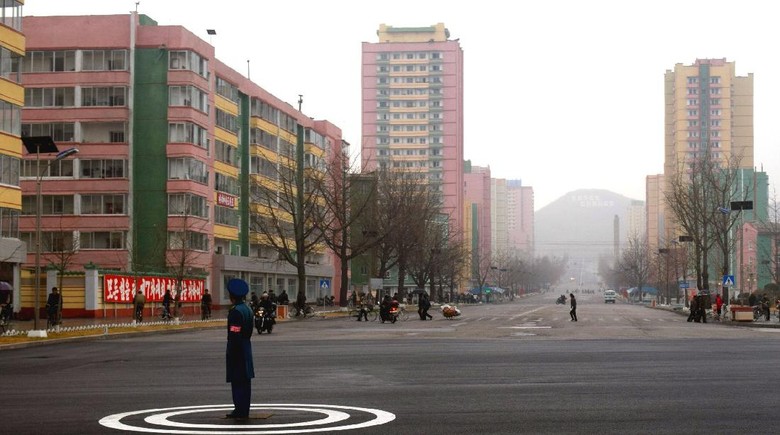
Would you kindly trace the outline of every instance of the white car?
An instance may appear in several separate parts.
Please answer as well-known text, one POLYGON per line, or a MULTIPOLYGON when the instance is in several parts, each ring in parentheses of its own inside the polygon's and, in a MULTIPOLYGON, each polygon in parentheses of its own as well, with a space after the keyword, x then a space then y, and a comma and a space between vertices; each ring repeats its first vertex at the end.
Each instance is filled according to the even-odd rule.
POLYGON ((604 295, 604 299, 605 303, 613 303, 613 305, 616 301, 616 292, 613 290, 605 290, 604 295))

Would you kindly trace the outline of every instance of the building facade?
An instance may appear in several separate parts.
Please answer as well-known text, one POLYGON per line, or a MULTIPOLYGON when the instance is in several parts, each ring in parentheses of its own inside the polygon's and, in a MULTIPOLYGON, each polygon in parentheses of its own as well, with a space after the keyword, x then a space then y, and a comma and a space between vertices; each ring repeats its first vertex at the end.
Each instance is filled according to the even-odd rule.
POLYGON ((449 39, 449 32, 441 23, 430 27, 402 28, 380 25, 377 43, 364 42, 362 46, 362 144, 361 153, 363 172, 379 168, 419 173, 440 193, 443 211, 449 218, 451 230, 460 230, 463 210, 463 53, 458 41, 449 39))
MULTIPOLYGON (((148 16, 133 13, 127 15, 95 16, 25 17, 29 48, 22 76, 27 103, 22 114, 21 136, 51 136, 59 148, 78 147, 77 156, 54 163, 42 179, 43 205, 41 212, 44 231, 41 242, 47 263, 67 262, 65 270, 76 270, 86 265, 126 273, 168 273, 204 277, 217 303, 228 304, 224 283, 232 277, 246 278, 254 292, 286 290, 293 295, 298 291, 295 269, 283 261, 252 232, 252 221, 263 214, 262 206, 251 201, 257 185, 280 183, 279 176, 294 158, 300 127, 307 166, 318 167, 326 154, 341 151, 341 130, 330 123, 311 119, 216 59, 213 46, 181 26, 160 26, 148 16)), ((21 238, 32 247, 35 207, 34 157, 27 155, 22 165, 21 238)), ((333 289, 333 258, 323 249, 311 254, 307 261, 307 298, 314 301, 325 281, 333 289)))
MULTIPOLYGON (((669 192, 676 175, 686 170, 690 162, 702 157, 707 152, 714 161, 726 162, 730 159, 738 162, 739 168, 752 168, 754 164, 753 103, 753 75, 736 76, 736 64, 725 59, 698 59, 691 65, 676 64, 673 70, 667 70, 665 74, 665 104, 664 191, 669 192)), ((662 209, 659 214, 667 216, 664 237, 667 241, 674 240, 680 232, 662 209)), ((664 241, 650 239, 650 246, 662 246, 664 241)), ((665 208, 662 200, 658 207, 665 208)))
POLYGON ((22 195, 20 185, 20 169, 23 152, 21 138, 21 114, 24 103, 24 92, 21 79, 21 67, 25 53, 25 37, 22 31, 22 17, 23 1, 11 0, 0 3, 0 90, 0 110, 2 114, 0 121, 0 281, 9 283, 14 290, 13 300, 8 302, 17 301, 21 280, 21 265, 26 257, 26 246, 20 239, 19 222, 22 206, 22 195))
POLYGON ((507 220, 508 242, 509 250, 519 258, 533 258, 534 254, 534 201, 533 188, 530 186, 524 186, 521 180, 508 180, 506 184, 507 198, 507 220))
POLYGON ((471 271, 471 277, 477 276, 480 272, 480 268, 489 267, 492 257, 491 214, 491 185, 490 168, 473 165, 467 160, 464 177, 464 200, 466 204, 466 215, 464 219, 469 222, 468 230, 465 234, 466 244, 470 251, 471 271))

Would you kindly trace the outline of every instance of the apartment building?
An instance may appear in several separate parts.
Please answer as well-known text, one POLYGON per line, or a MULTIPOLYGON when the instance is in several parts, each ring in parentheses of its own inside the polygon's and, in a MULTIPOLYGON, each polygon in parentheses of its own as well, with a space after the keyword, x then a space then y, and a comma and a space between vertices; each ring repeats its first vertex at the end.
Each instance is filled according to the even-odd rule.
POLYGON ((380 168, 418 173, 440 192, 443 212, 448 216, 451 230, 462 230, 463 197, 463 53, 458 40, 451 40, 449 30, 440 23, 429 27, 395 27, 381 24, 377 32, 378 42, 363 42, 362 47, 362 143, 361 154, 363 170, 368 171, 380 168))
MULTIPOLYGON (((124 273, 168 273, 175 268, 188 275, 204 277, 217 303, 229 303, 223 284, 232 277, 246 278, 253 291, 297 292, 296 270, 282 261, 252 231, 252 220, 265 212, 251 200, 256 185, 278 183, 278 175, 293 160, 300 126, 304 137, 306 166, 317 167, 326 154, 341 152, 341 130, 328 122, 311 119, 215 58, 213 46, 182 26, 161 26, 148 16, 132 13, 124 15, 92 16, 24 17, 29 49, 22 76, 26 103, 22 115, 21 136, 50 136, 60 148, 76 147, 80 151, 75 156, 53 163, 42 179, 43 205, 41 210, 43 231, 41 243, 46 261, 54 263, 70 252, 67 269, 78 270, 86 265, 124 273)), ((21 238, 33 247, 35 204, 35 156, 26 155, 22 165, 21 238)), ((307 260, 307 298, 314 300, 324 281, 335 287, 332 256, 323 249, 311 254, 307 260)), ((33 264, 28 251, 26 266, 33 264)))
POLYGON ((21 128, 21 114, 24 103, 24 93, 21 82, 21 73, 20 69, 25 53, 25 37, 22 31, 22 15, 23 1, 10 0, 0 3, 0 111, 1 115, 0 120, 0 282, 8 283, 14 291, 12 302, 18 300, 18 290, 21 284, 21 265, 26 257, 26 247, 19 237, 19 221, 22 205, 22 195, 20 187, 20 164, 23 153, 20 136, 21 128))

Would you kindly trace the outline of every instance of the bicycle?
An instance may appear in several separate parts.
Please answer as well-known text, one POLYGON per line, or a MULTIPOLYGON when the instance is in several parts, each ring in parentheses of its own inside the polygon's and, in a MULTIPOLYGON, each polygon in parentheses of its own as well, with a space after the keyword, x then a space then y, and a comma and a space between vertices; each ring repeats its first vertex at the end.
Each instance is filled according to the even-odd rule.
MULTIPOLYGON (((174 317, 174 313, 172 313, 163 306, 161 306, 156 309, 155 313, 155 317, 161 319, 165 322, 171 321, 174 317)), ((178 320, 181 321, 185 319, 185 315, 180 304, 178 315, 178 320)))
POLYGON ((61 312, 58 306, 52 307, 47 307, 47 325, 46 329, 49 330, 61 324, 61 312))
POLYGON ((409 312, 407 311, 405 306, 399 306, 399 311, 397 316, 398 320, 405 321, 409 319, 409 312))
POLYGON ((314 317, 316 314, 314 309, 310 305, 305 305, 302 310, 298 308, 295 304, 290 305, 290 309, 288 311, 288 318, 307 318, 314 317))
POLYGON ((142 305, 138 305, 135 309, 134 314, 134 320, 138 323, 142 323, 143 321, 143 307, 142 305))
MULTIPOLYGON (((378 317, 378 311, 373 307, 366 309, 366 321, 376 321, 378 317)), ((353 308, 348 310, 347 320, 353 320, 358 318, 360 314, 360 309, 356 308, 353 308)))

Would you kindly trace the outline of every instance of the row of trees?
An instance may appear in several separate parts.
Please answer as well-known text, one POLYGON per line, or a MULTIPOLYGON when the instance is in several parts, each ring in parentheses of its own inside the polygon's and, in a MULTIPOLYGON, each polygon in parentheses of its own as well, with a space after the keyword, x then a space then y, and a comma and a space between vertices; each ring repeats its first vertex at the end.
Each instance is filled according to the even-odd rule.
MULTIPOLYGON (((676 229, 678 235, 660 243, 657 252, 650 252, 647 237, 631 237, 613 267, 602 267, 602 274, 610 283, 625 284, 639 288, 649 284, 655 284, 668 301, 674 295, 679 302, 678 280, 696 279, 696 289, 709 290, 711 281, 720 281, 722 276, 735 274, 732 264, 741 232, 739 225, 749 220, 771 242, 760 245, 758 256, 770 272, 773 281, 777 284, 780 267, 777 244, 780 239, 779 210, 774 195, 769 205, 761 203, 757 194, 754 174, 741 167, 739 157, 733 157, 726 160, 714 158, 710 152, 701 152, 693 159, 680 166, 676 174, 669 180, 665 198, 667 210, 667 227, 676 229), (750 219, 745 219, 744 213, 751 209, 750 219)), ((745 272, 741 270, 741 288, 745 289, 745 272)))

